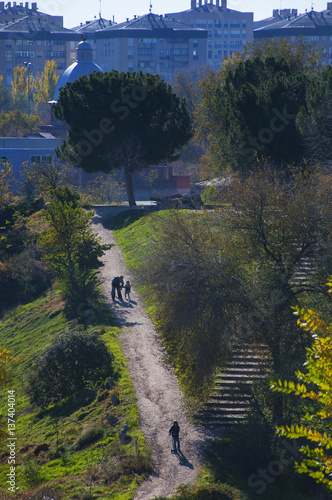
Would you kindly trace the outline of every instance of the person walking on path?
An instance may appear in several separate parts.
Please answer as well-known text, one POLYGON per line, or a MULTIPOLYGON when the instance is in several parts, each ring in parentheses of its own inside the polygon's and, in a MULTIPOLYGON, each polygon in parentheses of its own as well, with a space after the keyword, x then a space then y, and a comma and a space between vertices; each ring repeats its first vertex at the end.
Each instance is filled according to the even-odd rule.
POLYGON ((117 292, 117 295, 120 301, 124 300, 122 298, 121 289, 122 289, 124 284, 123 280, 123 276, 119 276, 121 277, 114 277, 112 281, 112 285, 111 296, 113 301, 115 301, 115 292, 117 292))
POLYGON ((180 428, 177 421, 174 421, 169 431, 169 435, 173 436, 172 437, 173 443, 173 452, 180 451, 180 443, 179 436, 180 428))
POLYGON ((127 298, 130 302, 130 296, 131 286, 129 281, 126 281, 124 288, 125 288, 125 298, 127 298))

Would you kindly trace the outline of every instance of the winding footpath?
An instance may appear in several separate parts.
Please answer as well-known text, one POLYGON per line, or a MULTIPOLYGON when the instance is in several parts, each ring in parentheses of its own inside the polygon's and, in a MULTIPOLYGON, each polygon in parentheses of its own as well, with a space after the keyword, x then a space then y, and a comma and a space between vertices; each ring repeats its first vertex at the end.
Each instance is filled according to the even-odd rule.
MULTIPOLYGON (((190 423, 187 418, 182 394, 172 367, 167 362, 167 357, 152 323, 143 310, 136 292, 133 278, 125 267, 122 255, 118 247, 114 246, 103 256, 104 265, 100 273, 105 299, 111 306, 122 330, 121 340, 123 352, 126 357, 135 388, 140 418, 141 429, 146 439, 153 446, 154 472, 139 488, 133 500, 148 500, 160 495, 169 496, 174 493, 180 484, 194 483, 197 476, 200 460, 200 451, 205 437, 203 431, 190 423), (128 278, 132 284, 131 302, 116 300, 113 304, 110 297, 112 277, 123 275, 125 282, 128 278), (174 420, 178 420, 180 426, 181 454, 171 455, 171 441, 168 431, 174 420)), ((120 211, 129 207, 96 206, 93 221, 93 230, 101 236, 103 243, 116 243, 111 229, 112 218, 120 211)))

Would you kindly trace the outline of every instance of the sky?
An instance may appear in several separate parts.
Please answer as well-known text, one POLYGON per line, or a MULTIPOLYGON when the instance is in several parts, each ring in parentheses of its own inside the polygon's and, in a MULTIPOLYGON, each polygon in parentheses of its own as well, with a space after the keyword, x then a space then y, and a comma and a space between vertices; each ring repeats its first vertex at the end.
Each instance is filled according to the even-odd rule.
MULTIPOLYGON (((36 0, 37 2, 39 11, 52 15, 62 15, 64 18, 64 27, 71 28, 99 16, 100 11, 103 18, 110 19, 114 18, 116 22, 123 22, 127 18, 131 19, 136 15, 143 15, 149 12, 150 4, 150 0, 36 0)), ((271 16, 273 9, 287 8, 298 9, 298 13, 304 13, 307 8, 308 12, 313 7, 317 12, 326 9, 327 5, 327 0, 228 0, 227 3, 228 8, 239 11, 248 12, 254 12, 254 20, 257 21, 271 16)), ((191 4, 190 0, 151 0, 152 6, 152 12, 155 14, 162 14, 181 11, 189 9, 191 4)))

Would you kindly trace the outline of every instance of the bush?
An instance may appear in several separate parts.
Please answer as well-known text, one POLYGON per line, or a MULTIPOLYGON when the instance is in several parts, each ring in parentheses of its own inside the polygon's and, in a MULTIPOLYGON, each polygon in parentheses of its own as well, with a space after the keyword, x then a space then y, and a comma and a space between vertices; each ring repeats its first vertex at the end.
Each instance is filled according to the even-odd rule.
POLYGON ((84 430, 83 431, 79 437, 76 443, 76 449, 79 450, 89 446, 94 443, 103 438, 104 434, 104 431, 102 427, 91 427, 93 428, 88 428, 84 430))
POLYGON ((112 375, 113 356, 108 350, 104 342, 98 335, 80 332, 78 333, 70 332, 56 337, 50 346, 46 348, 42 354, 36 358, 34 367, 28 375, 28 392, 31 403, 40 407, 44 407, 51 403, 55 403, 67 398, 76 396, 84 389, 88 382, 94 382, 112 375))

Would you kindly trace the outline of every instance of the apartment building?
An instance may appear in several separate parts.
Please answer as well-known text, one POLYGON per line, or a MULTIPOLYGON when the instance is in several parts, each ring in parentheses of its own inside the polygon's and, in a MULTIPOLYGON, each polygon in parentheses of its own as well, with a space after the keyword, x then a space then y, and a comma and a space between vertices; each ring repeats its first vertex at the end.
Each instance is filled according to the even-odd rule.
POLYGON ((237 11, 227 8, 227 0, 213 0, 209 2, 206 0, 191 0, 191 8, 185 11, 165 14, 166 17, 175 21, 186 23, 192 28, 207 30, 208 35, 206 59, 208 65, 214 69, 220 68, 223 58, 231 55, 236 52, 241 52, 245 43, 253 41, 253 13, 237 11))
POLYGON ((197 65, 206 65, 207 30, 196 28, 163 16, 150 13, 149 14, 129 20, 102 30, 96 31, 96 61, 105 72, 114 69, 121 71, 140 71, 159 75, 170 84, 178 70, 197 65))
POLYGON ((58 75, 70 64, 70 51, 76 49, 77 42, 81 40, 81 34, 63 27, 63 18, 59 16, 51 16, 38 12, 37 3, 32 3, 30 8, 28 2, 19 4, 15 2, 9 3, 0 2, 0 73, 4 78, 4 83, 10 86, 14 68, 27 63, 32 74, 43 71, 46 60, 56 60, 58 75))
POLYGON ((291 13, 284 19, 272 23, 268 23, 254 30, 254 40, 267 40, 272 38, 277 40, 286 39, 295 42, 301 40, 307 42, 314 42, 320 45, 323 50, 323 64, 328 65, 332 65, 332 2, 328 2, 326 10, 319 12, 312 10, 303 14, 291 13))
MULTIPOLYGON (((107 29, 112 26, 116 24, 113 17, 113 21, 105 19, 100 16, 100 17, 89 21, 81 22, 79 26, 71 28, 82 36, 80 37, 91 44, 92 50, 93 61, 97 62, 96 61, 97 57, 96 52, 96 32, 102 30, 107 29)), ((75 62, 76 54, 75 50, 71 50, 70 56, 71 62, 75 62)))

